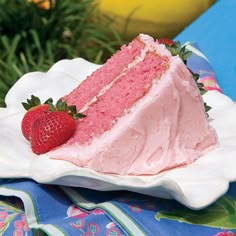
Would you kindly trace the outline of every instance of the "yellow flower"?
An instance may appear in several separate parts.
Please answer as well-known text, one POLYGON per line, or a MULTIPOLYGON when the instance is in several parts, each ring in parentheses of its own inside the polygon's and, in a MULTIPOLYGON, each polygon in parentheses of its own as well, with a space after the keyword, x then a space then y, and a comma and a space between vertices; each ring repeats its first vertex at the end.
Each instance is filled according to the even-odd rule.
MULTIPOLYGON (((50 9, 50 0, 28 0, 28 2, 32 2, 36 4, 37 4, 37 5, 39 8, 47 10, 50 9)), ((53 6, 55 4, 55 0, 54 0, 51 1, 53 6)))

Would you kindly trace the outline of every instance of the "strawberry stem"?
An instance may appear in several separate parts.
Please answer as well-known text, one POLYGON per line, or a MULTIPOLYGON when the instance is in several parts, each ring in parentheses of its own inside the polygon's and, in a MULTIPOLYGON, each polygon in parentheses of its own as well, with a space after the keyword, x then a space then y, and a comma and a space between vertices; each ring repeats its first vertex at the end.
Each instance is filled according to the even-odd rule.
MULTIPOLYGON (((31 98, 27 99, 26 102, 22 102, 22 105, 27 111, 33 107, 34 107, 38 106, 42 104, 40 99, 37 97, 33 95, 31 95, 31 98)), ((52 98, 47 99, 44 103, 45 104, 49 104, 49 102, 52 102, 52 98)))
POLYGON ((77 110, 75 105, 72 105, 68 106, 67 102, 62 100, 63 99, 59 99, 56 103, 56 105, 55 105, 51 102, 49 102, 49 110, 52 111, 62 111, 72 116, 72 118, 76 120, 77 119, 83 118, 87 115, 85 115, 81 113, 77 113, 77 110))
MULTIPOLYGON (((171 52, 172 56, 177 56, 177 55, 181 58, 185 65, 187 64, 187 59, 192 55, 192 51, 187 50, 185 46, 182 46, 180 42, 179 41, 175 41, 177 42, 173 42, 170 46, 170 44, 165 44, 167 49, 171 52)), ((201 94, 202 95, 206 93, 206 91, 203 84, 198 82, 199 78, 199 74, 191 72, 194 80, 201 94)), ((207 112, 212 108, 205 103, 204 104, 205 110, 207 117, 208 115, 208 113, 207 112)))
MULTIPOLYGON (((62 111, 72 116, 73 119, 80 119, 85 117, 87 116, 81 113, 77 113, 77 111, 76 106, 72 105, 68 106, 67 102, 60 99, 56 102, 56 105, 53 104, 53 100, 54 99, 50 98, 43 103, 49 105, 49 111, 62 111)), ((33 95, 30 96, 32 97, 25 102, 22 102, 23 107, 27 110, 31 109, 30 108, 38 106, 42 104, 40 99, 37 97, 33 95)))

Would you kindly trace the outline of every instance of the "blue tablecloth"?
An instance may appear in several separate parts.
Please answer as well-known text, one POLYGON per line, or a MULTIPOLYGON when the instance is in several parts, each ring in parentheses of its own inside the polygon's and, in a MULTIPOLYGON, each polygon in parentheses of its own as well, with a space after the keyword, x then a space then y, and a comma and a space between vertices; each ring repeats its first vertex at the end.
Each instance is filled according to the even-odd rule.
POLYGON ((232 184, 227 194, 221 198, 211 206, 203 210, 197 211, 190 210, 173 200, 160 199, 129 192, 121 192, 123 191, 105 193, 87 189, 77 188, 59 187, 47 185, 41 185, 29 180, 13 180, 9 182, 7 181, 0 186, 0 190, 3 194, 16 197, 0 197, 0 235, 9 236, 13 236, 50 235, 55 236, 66 235, 71 236, 75 235, 88 236, 119 236, 123 235, 142 236, 232 236, 236 236, 236 183, 232 184))
MULTIPOLYGON (((49 235, 55 236, 66 235, 80 235, 85 236, 100 235, 105 236, 132 235, 139 236, 144 235, 153 236, 232 236, 236 236, 236 183, 231 184, 227 193, 207 208, 199 211, 193 211, 173 200, 159 199, 125 191, 109 192, 102 192, 80 188, 71 188, 63 186, 55 186, 39 184, 31 180, 21 179, 15 180, 1 179, 0 184, 0 235, 12 236, 49 235)), ((216 72, 216 76, 224 93, 236 100, 236 84, 234 52, 236 52, 236 48, 234 44, 236 37, 232 19, 236 19, 236 0, 222 0, 216 4, 207 12, 176 38, 181 41, 197 41, 200 47, 210 60, 211 64, 216 72)), ((209 63, 204 71, 208 71, 210 75, 214 77, 209 63)), ((196 64, 189 65, 194 71, 198 72, 196 64)), ((218 89, 217 84, 214 84, 213 89, 218 89)), ((207 76, 205 73, 200 76, 207 76)))

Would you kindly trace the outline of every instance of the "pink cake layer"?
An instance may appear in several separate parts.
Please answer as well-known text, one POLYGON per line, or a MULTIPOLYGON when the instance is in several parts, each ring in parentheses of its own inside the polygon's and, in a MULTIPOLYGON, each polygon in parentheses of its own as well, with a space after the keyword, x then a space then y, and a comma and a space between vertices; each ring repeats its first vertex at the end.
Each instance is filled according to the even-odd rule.
POLYGON ((78 111, 82 109, 86 103, 92 99, 93 97, 97 95, 100 90, 116 78, 122 71, 126 69, 129 63, 131 63, 140 52, 140 50, 144 47, 144 43, 138 37, 131 41, 128 46, 125 45, 115 54, 103 65, 102 69, 96 71, 79 85, 78 87, 67 96, 64 97, 68 104, 76 105, 78 111))
MULTIPOLYGON (((123 175, 155 175, 162 171, 191 163, 214 148, 218 145, 217 136, 214 129, 210 126, 207 120, 202 97, 189 71, 178 56, 172 57, 170 53, 164 46, 157 43, 149 36, 140 34, 139 38, 145 46, 128 66, 128 69, 123 68, 112 86, 106 86, 102 93, 97 92, 95 98, 85 101, 87 116, 85 120, 81 120, 81 127, 77 126, 76 135, 65 144, 46 154, 51 158, 65 160, 81 167, 89 168, 99 172, 123 175), (83 122, 87 123, 86 119, 93 121, 98 132, 90 142, 82 144, 77 141, 84 133, 91 133, 85 138, 80 139, 88 141, 93 134, 89 127, 89 122, 84 126, 85 130, 81 131, 83 122), (123 78, 130 79, 130 81, 122 82, 123 78), (137 87, 132 88, 137 81, 137 87), (110 124, 113 119, 114 124, 110 124), (132 82, 132 86, 128 84, 132 82)), ((73 100, 77 90, 67 96, 73 100)), ((94 80, 99 79, 94 72, 92 76, 94 80)), ((102 67, 97 71, 102 71, 102 67)), ((119 57, 115 60, 119 61, 119 57)))
POLYGON ((112 128, 118 118, 122 116, 133 104, 147 93, 152 85, 154 79, 160 78, 165 71, 168 67, 168 57, 162 57, 149 51, 143 61, 139 62, 134 66, 132 67, 117 79, 111 86, 111 87, 100 96, 97 101, 91 104, 88 109, 83 112, 86 116, 85 118, 77 122, 77 128, 74 136, 70 139, 69 143, 79 142, 81 144, 85 143, 100 135, 106 131, 112 128))

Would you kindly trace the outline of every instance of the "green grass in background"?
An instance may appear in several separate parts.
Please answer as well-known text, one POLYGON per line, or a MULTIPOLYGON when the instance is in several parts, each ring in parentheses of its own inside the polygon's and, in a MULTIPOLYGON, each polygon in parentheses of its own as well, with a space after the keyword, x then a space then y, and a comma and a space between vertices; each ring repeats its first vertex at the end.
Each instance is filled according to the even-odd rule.
POLYGON ((82 57, 94 63, 102 63, 114 53, 124 42, 118 33, 110 28, 111 19, 104 15, 99 14, 97 7, 93 0, 57 0, 54 5, 51 0, 51 6, 49 10, 40 8, 37 4, 28 2, 27 0, 0 0, 0 94, 0 106, 5 106, 4 99, 7 92, 11 87, 23 74, 33 71, 47 71, 56 61, 66 58, 82 57))

